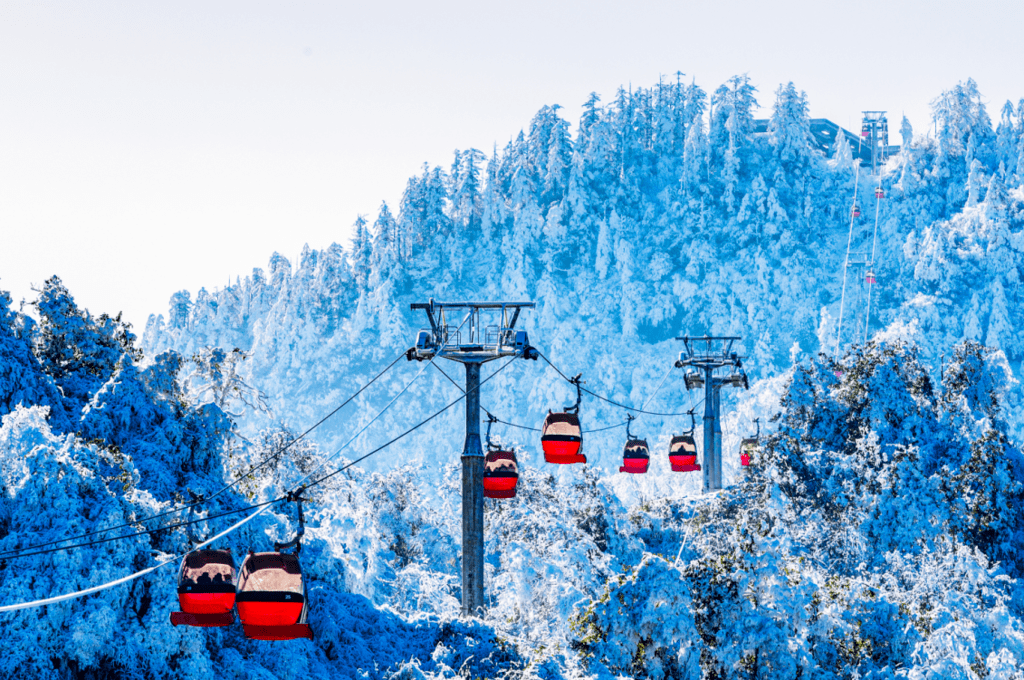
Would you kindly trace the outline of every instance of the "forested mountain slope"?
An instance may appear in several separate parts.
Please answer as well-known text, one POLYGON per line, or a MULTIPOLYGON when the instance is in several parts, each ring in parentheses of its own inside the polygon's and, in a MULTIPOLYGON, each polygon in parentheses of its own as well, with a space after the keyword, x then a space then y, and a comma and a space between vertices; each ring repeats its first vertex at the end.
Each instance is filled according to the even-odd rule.
MULTIPOLYGON (((725 393, 725 491, 700 496, 697 475, 671 473, 664 454, 670 435, 689 426, 689 418, 644 415, 631 427, 653 445, 650 475, 617 474, 625 434, 623 409, 585 394, 581 410, 585 434, 588 466, 545 466, 535 432, 498 424, 493 434, 520 452, 519 496, 486 504, 486 619, 459 621, 459 457, 464 429, 462 405, 310 492, 302 560, 310 591, 315 640, 276 644, 247 641, 238 630, 173 629, 174 567, 83 599, 0 615, 7 636, 0 674, 30 677, 635 677, 639 678, 1022 677, 1022 481, 1018 375, 1022 362, 1020 284, 1024 234, 1024 106, 1006 105, 995 129, 971 80, 935 99, 936 135, 915 135, 904 121, 904 146, 877 177, 855 169, 844 141, 825 158, 810 140, 807 98, 790 84, 776 91, 767 133, 755 133, 756 91, 740 76, 709 96, 695 85, 671 84, 619 94, 605 106, 592 96, 574 137, 554 106, 542 108, 525 132, 499 152, 459 151, 450 170, 429 167, 410 180, 397 213, 385 205, 373 223, 359 219, 352 245, 305 251, 294 267, 282 256, 223 290, 175 293, 167 317, 153 315, 139 342, 121 320, 81 311, 58 278, 49 280, 34 304, 36 320, 0 304, 0 607, 119 579, 186 549, 188 537, 170 516, 148 533, 139 519, 238 481, 202 508, 209 516, 279 496, 323 461, 331 471, 400 434, 461 395, 436 368, 399 358, 425 322, 407 306, 428 299, 529 299, 538 302, 518 323, 553 364, 615 401, 678 414, 698 405, 673 367, 681 332, 743 335, 751 390, 725 393), (878 209, 874 297, 868 324, 862 269, 852 268, 843 301, 843 270, 854 200, 863 211, 853 224, 853 252, 870 253, 878 209), (340 412, 250 477, 241 474, 323 417, 397 357, 396 365, 340 412), (120 524, 134 536, 52 553, 50 542, 120 524), (740 474, 735 448, 760 417, 764 447, 747 475, 740 474), (844 308, 841 352, 832 360, 840 303, 844 308), (356 436, 394 397, 400 397, 365 433, 356 436)), ((482 404, 504 420, 536 428, 547 410, 571 404, 576 393, 547 363, 518 360, 486 367, 482 404)), ((238 558, 294 534, 292 509, 279 505, 223 541, 238 558)), ((210 536, 229 520, 209 520, 196 530, 210 536)))
MULTIPOLYGON (((995 131, 972 81, 939 95, 934 104, 938 136, 915 135, 903 121, 904 148, 876 177, 861 169, 859 181, 844 139, 826 160, 810 138, 807 98, 790 84, 776 91, 767 134, 754 133, 755 90, 742 76, 718 89, 710 99, 698 86, 679 84, 619 93, 606 107, 591 97, 574 138, 554 106, 540 110, 526 132, 489 157, 474 149, 456 153, 451 169, 429 168, 410 179, 396 215, 384 204, 372 225, 359 218, 352 246, 305 251, 295 266, 276 253, 268 266, 220 291, 174 294, 169 315, 151 318, 142 341, 150 354, 171 347, 185 353, 209 345, 241 348, 253 355, 246 369, 267 393, 275 415, 296 427, 324 411, 349 376, 364 375, 409 345, 425 320, 408 303, 436 299, 532 299, 539 307, 522 320, 535 344, 567 372, 583 371, 590 388, 629 401, 643 401, 679 348, 675 335, 711 333, 743 336, 749 373, 758 378, 778 375, 796 357, 834 351, 855 183, 862 216, 853 222, 852 252, 870 254, 878 209, 874 296, 867 333, 866 268, 851 268, 844 304, 843 346, 896 324, 901 335, 916 338, 930 363, 962 337, 1002 349, 1015 368, 1024 358, 1020 277, 1024 247, 1024 113, 1008 104, 995 131), (878 185, 886 194, 880 202, 873 197, 878 185)), ((532 390, 495 385, 486 399, 533 421, 569 392, 547 371, 532 390)), ((435 395, 422 395, 424 407, 442 403, 435 395)))

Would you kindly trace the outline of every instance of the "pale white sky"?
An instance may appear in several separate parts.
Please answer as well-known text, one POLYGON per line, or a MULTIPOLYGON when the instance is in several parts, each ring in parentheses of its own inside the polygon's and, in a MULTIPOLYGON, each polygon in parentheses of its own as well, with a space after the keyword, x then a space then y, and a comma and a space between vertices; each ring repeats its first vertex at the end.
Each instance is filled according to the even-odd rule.
POLYGON ((904 111, 919 133, 929 126, 928 101, 968 76, 977 80, 995 121, 1005 100, 1024 98, 1023 2, 946 0, 718 2, 669 1, 620 3, 603 0, 491 3, 458 0, 350 2, 51 2, 0 0, 0 286, 18 301, 53 273, 62 277, 78 301, 95 314, 123 311, 140 334, 149 313, 165 313, 169 296, 178 289, 216 288, 265 264, 276 249, 294 262, 304 243, 318 249, 347 239, 357 213, 373 219, 383 199, 396 211, 405 181, 426 162, 450 166, 453 149, 502 147, 545 104, 560 104, 574 127, 589 91, 609 102, 619 84, 649 86, 680 69, 709 92, 735 73, 750 73, 766 116, 778 84, 791 80, 809 95, 812 116, 829 118, 856 131, 861 109, 888 109, 893 133, 904 111))

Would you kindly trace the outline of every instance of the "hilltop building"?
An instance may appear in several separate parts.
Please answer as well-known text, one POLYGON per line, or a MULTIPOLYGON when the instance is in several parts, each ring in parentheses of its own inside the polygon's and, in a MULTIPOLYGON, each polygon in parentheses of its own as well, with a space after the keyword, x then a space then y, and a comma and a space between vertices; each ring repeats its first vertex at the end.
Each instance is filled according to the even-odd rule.
MULTIPOLYGON (((870 167, 873 173, 892 155, 900 151, 899 145, 890 145, 888 137, 888 123, 884 111, 864 111, 860 137, 825 118, 814 118, 810 120, 810 129, 817 148, 827 156, 831 154, 837 135, 841 133, 845 135, 850 146, 854 157, 860 160, 863 167, 870 167)), ((769 119, 755 119, 755 133, 768 133, 769 119)))

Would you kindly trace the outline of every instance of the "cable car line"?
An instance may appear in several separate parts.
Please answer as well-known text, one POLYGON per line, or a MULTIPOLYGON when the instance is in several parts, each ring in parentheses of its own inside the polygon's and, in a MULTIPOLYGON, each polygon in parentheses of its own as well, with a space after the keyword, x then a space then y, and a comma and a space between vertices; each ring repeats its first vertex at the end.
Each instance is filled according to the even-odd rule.
MULTIPOLYGON (((543 431, 539 428, 513 423, 496 417, 495 415, 485 408, 481 407, 485 414, 495 422, 516 428, 537 432, 543 431)), ((434 367, 458 389, 465 395, 465 389, 460 385, 438 365, 434 363, 434 367)))
MULTIPOLYGON (((181 559, 182 555, 176 555, 171 558, 157 564, 116 580, 63 595, 10 605, 0 606, 0 613, 44 606, 82 597, 130 582, 155 571, 168 564, 172 564, 181 559)), ((271 507, 271 503, 268 503, 254 513, 244 518, 227 529, 194 547, 188 552, 193 552, 208 545, 234 531, 261 514, 271 507)))
MULTIPOLYGON (((294 485, 288 495, 289 499, 292 494, 297 494, 312 485, 304 483, 311 477, 326 466, 331 460, 337 456, 359 437, 391 407, 434 362, 436 358, 448 344, 447 338, 442 344, 437 354, 431 357, 430 361, 418 371, 416 375, 371 419, 353 435, 336 451, 328 456, 294 485)), ((454 336, 458 333, 470 318, 468 314, 455 331, 454 336)), ((357 460, 364 460, 368 455, 357 460)), ((349 464, 346 468, 351 466, 354 462, 349 464)))
MULTIPOLYGON (((515 428, 535 432, 543 432, 541 428, 534 427, 508 421, 499 418, 485 408, 481 409, 496 422, 515 428)), ((642 409, 629 408, 606 399, 605 400, 623 408, 643 414, 661 416, 679 416, 687 414, 668 414, 648 412, 642 409)), ((599 432, 616 428, 626 425, 628 421, 622 421, 622 422, 599 428, 585 430, 581 430, 582 433, 590 433, 599 432)), ((439 371, 454 385, 461 391, 464 392, 463 388, 449 375, 438 365, 434 363, 434 367, 439 371)), ((644 405, 644 408, 658 392, 667 378, 671 370, 666 373, 644 405)), ((580 388, 584 391, 604 399, 584 388, 580 388)), ((552 365, 564 378, 565 376, 552 365)), ((545 358, 545 361, 551 362, 545 358)))
MULTIPOLYGON (((285 494, 274 499, 242 508, 191 520, 165 525, 148 530, 94 541, 33 552, 16 554, 10 557, 0 557, 0 561, 55 552, 83 547, 89 547, 105 543, 147 535, 160 531, 184 527, 239 513, 288 500, 290 494, 285 494)), ((301 488, 307 489, 347 469, 386 448, 434 419, 460 402, 465 396, 465 394, 418 424, 361 457, 347 464, 338 470, 325 477, 301 486, 301 488)), ((481 385, 491 379, 509 365, 511 360, 482 381, 481 385)), ((26 550, 31 548, 23 548, 19 550, 26 550)))
MULTIPOLYGON (((274 499, 260 503, 233 510, 188 521, 183 521, 129 534, 93 541, 32 552, 23 552, 40 546, 33 546, 7 551, 9 553, 16 553, 9 556, 4 555, 0 557, 0 562, 7 560, 56 552, 84 547, 89 547, 119 540, 127 539, 145 535, 150 535, 159 531, 184 527, 230 515, 237 514, 262 507, 266 505, 271 505, 289 499, 289 493, 274 499)), ((425 424, 458 402, 457 400, 418 425, 359 459, 345 466, 339 472, 376 453, 425 424)), ((69 538, 47 544, 48 545, 69 540, 73 540, 73 538, 69 538)), ((308 488, 319 482, 315 482, 299 488, 308 488)), ((334 456, 346 447, 343 446, 334 456)), ((499 371, 496 371, 489 379, 499 371)), ((366 427, 373 422, 372 420, 366 427)), ((362 433, 362 430, 356 436, 362 433)))
POLYGON ((618 423, 599 428, 587 430, 582 430, 582 433, 586 434, 600 432, 608 430, 614 429, 628 425, 628 420, 618 423))
MULTIPOLYGON (((265 503, 262 507, 222 532, 205 541, 194 546, 186 552, 117 580, 59 596, 10 605, 0 606, 0 613, 42 606, 81 597, 127 583, 149 574, 164 566, 177 562, 186 554, 196 551, 231 533, 266 511, 275 503, 292 498, 291 492, 285 496, 265 503)), ((429 365, 422 368, 404 388, 368 423, 333 454, 323 461, 320 466, 305 476, 297 485, 297 489, 307 488, 323 482, 358 462, 365 459, 421 426, 463 399, 465 395, 460 397, 436 414, 381 447, 320 479, 306 485, 302 484, 343 450, 394 404, 423 373, 429 365)), ((492 378, 509 364, 507 364, 487 378, 492 378)), ((469 319, 468 314, 459 328, 469 319)))
MULTIPOLYGON (((309 488, 323 482, 344 471, 350 467, 375 454, 406 436, 439 416, 465 399, 466 395, 464 393, 444 407, 416 425, 397 436, 384 444, 361 457, 352 461, 343 467, 305 485, 305 488, 309 488)), ((514 362, 515 357, 513 357, 488 377, 481 380, 479 385, 481 386, 496 376, 514 362)))
POLYGON ((213 493, 189 504, 139 519, 55 540, 0 552, 0 560, 8 555, 47 547, 68 541, 76 540, 132 526, 178 513, 198 506, 232 488, 264 466, 275 460, 289 448, 332 417, 391 369, 405 354, 405 350, 386 367, 341 404, 308 429, 243 473, 240 473, 237 479, 213 493))
MULTIPOLYGON (((511 427, 529 431, 538 432, 542 432, 541 428, 534 427, 511 422, 496 418, 495 422, 497 422, 511 427)), ((485 409, 483 409, 489 416, 494 415, 485 409)))
MULTIPOLYGON (((686 412, 678 413, 669 413, 653 412, 647 411, 642 408, 638 408, 620 403, 596 393, 584 387, 580 386, 580 390, 589 394, 601 400, 629 411, 650 415, 664 417, 680 417, 688 414, 686 412)), ((542 353, 538 351, 538 355, 564 379, 570 383, 573 381, 568 376, 559 369, 542 353)))
MULTIPOLYGON (((185 527, 223 517, 238 514, 288 499, 285 495, 271 500, 241 508, 200 518, 169 524, 138 532, 100 539, 93 541, 29 552, 20 552, 7 556, 0 557, 0 563, 20 558, 101 545, 106 543, 148 535, 161 531, 185 527)), ((30 548, 24 548, 20 550, 27 550, 30 548)))
POLYGON ((838 353, 841 339, 841 331, 845 301, 845 297, 852 239, 855 218, 861 214, 857 205, 857 191, 859 184, 859 161, 855 161, 855 168, 856 172, 855 183, 853 198, 854 203, 850 214, 850 225, 847 248, 844 266, 844 273, 840 309, 837 327, 837 337, 834 352, 834 360, 838 357, 838 353))
POLYGON ((465 389, 437 364, 436 363, 432 366, 436 369, 446 378, 458 389, 464 394, 465 393, 465 389))
MULTIPOLYGON (((646 401, 641 405, 644 410, 650 403, 653 399, 658 393, 671 372, 673 367, 670 367, 665 373, 660 381, 646 401)), ((641 410, 640 413, 642 414, 647 412, 641 410)))
MULTIPOLYGON (((150 573, 161 567, 181 559, 182 555, 176 555, 174 558, 115 581, 61 596, 14 605, 0 606, 0 613, 50 604, 90 594, 125 583, 150 573)), ((300 486, 306 490, 325 481, 388 447, 447 411, 464 399, 466 395, 462 395, 421 422, 361 457, 325 476, 300 486)), ((273 504, 288 500, 289 493, 275 499, 250 507, 211 517, 194 520, 160 528, 153 531, 187 525, 205 521, 230 514, 235 514, 249 509, 260 508, 257 512, 217 535, 199 544, 189 552, 193 552, 212 543, 238 528, 265 511, 273 504)), ((509 366, 514 359, 510 360, 480 383, 481 386, 509 366)), ((133 536, 121 536, 83 545, 87 546, 105 542, 124 539, 133 536)), ((54 552, 65 548, 56 548, 45 552, 54 552)))
POLYGON ((263 466, 280 457, 287 449, 307 435, 337 413, 391 369, 404 357, 407 350, 403 350, 391 363, 342 403, 316 423, 266 459, 243 474, 234 482, 206 498, 208 500, 239 483, 243 479, 253 474, 263 466))
POLYGON ((868 285, 864 337, 865 344, 868 339, 871 303, 871 295, 873 286, 875 283, 874 264, 878 225, 880 212, 881 200, 884 196, 884 191, 881 186, 882 178, 882 172, 879 173, 878 185, 875 190, 876 205, 874 229, 873 233, 871 254, 866 279, 868 285))
MULTIPOLYGON (((0 557, 0 562, 18 558, 93 546, 115 541, 151 534, 160 531, 184 527, 239 513, 288 500, 290 492, 271 500, 238 509, 201 518, 165 525, 144 531, 89 542, 26 553, 22 552, 8 557, 0 557)), ((341 468, 324 477, 304 485, 300 484, 298 488, 306 489, 321 483, 386 448, 431 421, 457 404, 465 398, 464 394, 416 425, 361 457, 352 461, 341 468)), ((479 383, 482 385, 494 377, 512 363, 512 359, 479 383)), ((333 454, 331 459, 345 448, 347 444, 333 454)), ((22 548, 11 552, 27 550, 32 548, 22 548)), ((618 428, 621 424, 610 426, 618 428)))
MULTIPOLYGON (((494 421, 511 427, 534 432, 543 432, 541 428, 534 427, 508 421, 499 418, 485 408, 481 407, 484 412, 494 421)), ((465 390, 439 366, 437 364, 433 365, 454 385, 462 392, 465 393, 465 390)), ((621 423, 605 428, 600 428, 603 430, 621 426, 621 423)), ((593 432, 602 430, 588 430, 586 432, 593 432)))

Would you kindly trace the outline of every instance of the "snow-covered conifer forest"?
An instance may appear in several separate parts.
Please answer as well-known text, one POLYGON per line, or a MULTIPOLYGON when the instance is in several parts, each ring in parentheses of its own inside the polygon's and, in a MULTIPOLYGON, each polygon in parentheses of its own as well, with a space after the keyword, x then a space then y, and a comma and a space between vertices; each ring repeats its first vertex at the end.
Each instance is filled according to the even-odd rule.
MULTIPOLYGON (((240 518, 226 513, 278 497, 324 461, 329 472, 374 450, 460 397, 461 367, 447 362, 429 366, 401 357, 427 319, 408 304, 429 300, 535 300, 517 324, 553 364, 597 394, 658 413, 682 413, 701 406, 674 366, 682 334, 741 335, 750 389, 723 390, 725 490, 701 495, 700 473, 673 473, 667 459, 669 437, 689 428, 689 417, 641 415, 630 428, 651 443, 652 465, 646 476, 618 473, 625 438, 624 409, 583 394, 586 465, 545 465, 536 431, 498 423, 491 436, 519 452, 519 494, 486 503, 485 618, 459 618, 460 466, 465 411, 453 407, 408 436, 308 491, 302 557, 314 640, 248 641, 239 628, 174 628, 176 562, 124 585, 47 606, 0 613, 4 634, 0 678, 1024 678, 1024 478, 1021 374, 1024 352, 1024 102, 1007 104, 991 119, 972 80, 937 95, 927 133, 901 122, 902 146, 877 175, 856 167, 845 137, 823 155, 812 137, 807 96, 791 84, 765 95, 740 75, 713 91, 671 82, 588 100, 574 135, 556 106, 544 107, 505 148, 458 150, 449 167, 426 167, 408 181, 401 203, 356 221, 353 242, 281 257, 223 289, 176 292, 138 335, 118 318, 91 314, 55 276, 23 310, 0 295, 0 607, 50 597, 121 579, 188 550, 187 511, 141 522, 204 495, 194 533, 211 537, 240 518), (324 423, 277 456, 272 456, 397 359, 395 366, 324 423), (761 449, 747 474, 740 471, 738 447, 761 420, 761 449), (864 266, 843 269, 849 251, 875 253, 870 317, 864 266)), ((544 361, 485 365, 481 405, 505 422, 537 428, 547 412, 573 403, 576 390, 544 361)), ((295 535, 293 508, 278 504, 216 543, 240 558, 295 535)))

